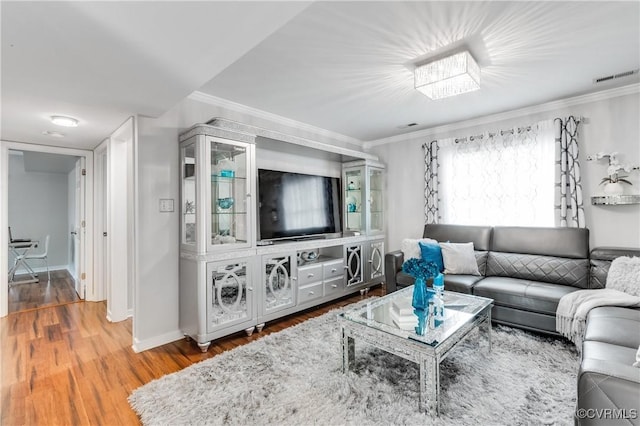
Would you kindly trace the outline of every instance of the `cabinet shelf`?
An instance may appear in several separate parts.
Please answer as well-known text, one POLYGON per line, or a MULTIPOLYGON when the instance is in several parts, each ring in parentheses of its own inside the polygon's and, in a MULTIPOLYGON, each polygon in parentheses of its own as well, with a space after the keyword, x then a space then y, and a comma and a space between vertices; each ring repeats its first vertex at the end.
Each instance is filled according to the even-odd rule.
POLYGON ((246 212, 240 212, 236 211, 234 212, 216 212, 212 213, 212 216, 222 215, 224 216, 241 215, 245 215, 248 213, 246 212))
POLYGON ((640 204, 640 195, 603 195, 601 196, 595 196, 591 197, 592 205, 621 205, 640 204))
POLYGON ((245 181, 247 177, 237 176, 223 176, 211 174, 211 182, 220 183, 230 183, 238 181, 245 181))

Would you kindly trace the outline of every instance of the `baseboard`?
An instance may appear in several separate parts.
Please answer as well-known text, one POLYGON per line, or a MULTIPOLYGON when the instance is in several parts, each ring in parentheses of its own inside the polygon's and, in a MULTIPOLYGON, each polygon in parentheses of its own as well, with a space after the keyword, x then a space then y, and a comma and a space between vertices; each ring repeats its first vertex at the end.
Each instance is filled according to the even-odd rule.
MULTIPOLYGON (((49 266, 49 271, 63 270, 67 270, 68 272, 68 265, 52 265, 54 266, 49 266)), ((40 266, 38 267, 32 267, 33 271, 36 273, 48 272, 46 266, 40 266)), ((28 273, 29 272, 25 269, 19 268, 15 273, 15 275, 23 275, 28 273)))
POLYGON ((184 338, 184 335, 181 331, 177 330, 172 332, 167 333, 147 339, 141 340, 134 338, 134 342, 131 348, 137 353, 144 351, 176 341, 184 338))

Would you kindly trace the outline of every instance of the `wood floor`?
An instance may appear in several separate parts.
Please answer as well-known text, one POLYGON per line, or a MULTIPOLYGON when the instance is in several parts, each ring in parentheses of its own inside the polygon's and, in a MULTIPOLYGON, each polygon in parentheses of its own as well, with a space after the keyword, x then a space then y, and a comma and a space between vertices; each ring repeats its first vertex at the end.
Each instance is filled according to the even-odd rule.
POLYGON ((331 309, 349 304, 373 295, 380 296, 385 291, 377 286, 366 296, 355 295, 281 320, 267 323, 263 331, 250 336, 240 333, 218 340, 203 354, 194 343, 182 340, 137 354, 131 348, 131 320, 111 324, 105 319, 106 307, 104 302, 82 302, 55 306, 11 314, 0 320, 0 341, 1 425, 139 425, 139 420, 128 404, 127 397, 136 388, 150 381, 259 338, 267 334, 281 330, 327 312, 331 309))
MULTIPOLYGON (((75 290, 75 281, 68 271, 64 270, 50 271, 51 279, 50 283, 46 272, 39 273, 38 277, 40 281, 36 283, 9 285, 8 308, 8 312, 10 313, 49 306, 75 302, 80 300, 75 290)), ((22 277, 16 276, 17 281, 22 277)))

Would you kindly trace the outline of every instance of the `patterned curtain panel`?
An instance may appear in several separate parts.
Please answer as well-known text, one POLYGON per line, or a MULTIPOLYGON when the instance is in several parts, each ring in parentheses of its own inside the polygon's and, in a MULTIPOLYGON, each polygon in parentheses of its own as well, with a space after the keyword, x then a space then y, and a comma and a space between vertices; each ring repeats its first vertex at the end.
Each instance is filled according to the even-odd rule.
POLYGON ((579 158, 578 135, 579 119, 570 116, 565 118, 556 118, 554 121, 556 149, 556 170, 555 225, 561 227, 577 227, 582 228, 586 227, 583 203, 583 196, 579 158))
POLYGON ((431 142, 423 144, 425 169, 424 174, 424 204, 425 224, 434 224, 439 222, 438 180, 438 141, 435 140, 431 142))

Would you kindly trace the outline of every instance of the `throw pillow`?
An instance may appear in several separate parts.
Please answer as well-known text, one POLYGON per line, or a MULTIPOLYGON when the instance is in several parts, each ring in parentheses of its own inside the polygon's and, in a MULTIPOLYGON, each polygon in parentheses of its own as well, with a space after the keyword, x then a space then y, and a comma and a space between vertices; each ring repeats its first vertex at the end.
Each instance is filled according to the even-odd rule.
POLYGON ((407 238, 402 240, 401 246, 401 250, 404 255, 404 261, 405 261, 411 258, 421 258, 421 253, 419 245, 419 242, 433 243, 437 244, 437 241, 432 239, 427 238, 419 239, 411 239, 407 238))
POLYGON ((428 262, 432 262, 436 264, 439 272, 444 272, 444 266, 441 248, 439 244, 427 243, 421 241, 417 244, 419 244, 422 259, 428 262))
POLYGON ((467 243, 440 243, 444 265, 444 274, 461 274, 480 275, 480 274, 475 256, 473 242, 467 243))
POLYGON ((606 289, 613 289, 635 296, 640 296, 640 257, 626 257, 622 256, 613 260, 607 275, 606 284, 606 289))
POLYGON ((636 367, 640 368, 640 345, 636 354, 636 360, 633 366, 636 367))

